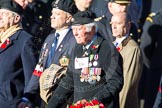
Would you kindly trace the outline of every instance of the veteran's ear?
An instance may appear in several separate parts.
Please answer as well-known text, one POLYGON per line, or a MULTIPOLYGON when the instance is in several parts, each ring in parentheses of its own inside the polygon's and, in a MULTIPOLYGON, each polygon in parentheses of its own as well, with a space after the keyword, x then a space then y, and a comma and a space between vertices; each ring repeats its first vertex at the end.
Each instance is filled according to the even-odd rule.
POLYGON ((19 15, 15 15, 14 18, 14 22, 15 24, 20 22, 21 20, 21 16, 19 15))

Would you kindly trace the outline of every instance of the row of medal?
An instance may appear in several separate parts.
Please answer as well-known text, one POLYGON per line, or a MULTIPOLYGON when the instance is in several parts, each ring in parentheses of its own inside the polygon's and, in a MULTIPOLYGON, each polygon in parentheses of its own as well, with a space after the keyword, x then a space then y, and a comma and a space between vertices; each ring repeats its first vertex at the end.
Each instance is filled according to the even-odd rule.
POLYGON ((101 68, 96 68, 94 67, 98 66, 98 54, 94 55, 95 54, 91 54, 89 57, 89 65, 88 63, 89 66, 85 68, 82 68, 80 77, 80 81, 83 82, 87 82, 91 84, 95 84, 97 82, 95 81, 100 81, 101 77, 100 78, 101 72, 101 68))

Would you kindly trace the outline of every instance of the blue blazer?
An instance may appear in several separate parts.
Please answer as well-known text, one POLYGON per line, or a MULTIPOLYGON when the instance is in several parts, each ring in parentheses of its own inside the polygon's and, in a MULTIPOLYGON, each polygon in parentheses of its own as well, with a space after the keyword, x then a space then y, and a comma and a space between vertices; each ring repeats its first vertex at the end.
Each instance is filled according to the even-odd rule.
MULTIPOLYGON (((59 66, 59 60, 62 56, 66 56, 66 57, 70 58, 71 54, 76 43, 76 41, 72 33, 72 32, 71 28, 64 38, 58 47, 55 52, 55 54, 52 60, 53 65, 54 64, 58 64, 59 66)), ((24 95, 26 97, 30 100, 31 100, 38 94, 39 86, 39 80, 40 76, 33 73, 32 77, 28 85, 24 95)), ((41 55, 44 54, 43 58, 42 62, 43 60, 43 69, 46 69, 46 65, 48 57, 49 54, 48 54, 52 45, 54 39, 55 33, 56 32, 54 32, 50 34, 46 39, 42 47, 39 60, 40 62, 41 55)))
POLYGON ((10 42, 6 47, 7 48, 0 48, 0 107, 3 108, 17 108, 17 106, 23 94, 25 88, 28 83, 33 71, 37 61, 35 56, 36 56, 34 49, 34 44, 32 38, 33 37, 26 32, 22 30, 19 30, 9 38, 10 42))

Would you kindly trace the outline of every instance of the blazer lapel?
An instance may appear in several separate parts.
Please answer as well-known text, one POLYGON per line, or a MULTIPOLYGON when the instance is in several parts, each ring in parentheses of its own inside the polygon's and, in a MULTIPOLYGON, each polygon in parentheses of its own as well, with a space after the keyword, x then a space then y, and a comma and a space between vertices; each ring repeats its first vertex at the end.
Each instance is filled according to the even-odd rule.
POLYGON ((70 29, 60 44, 56 50, 55 54, 53 58, 52 63, 54 63, 58 64, 59 63, 59 59, 62 57, 63 53, 65 56, 67 54, 64 54, 66 51, 67 49, 68 51, 68 45, 65 44, 69 44, 69 40, 72 35, 72 31, 70 29))
POLYGON ((99 36, 97 36, 97 38, 92 44, 89 49, 91 51, 87 53, 91 54, 90 53, 96 54, 98 52, 98 48, 99 48, 101 43, 102 43, 103 40, 104 39, 99 36))
POLYGON ((48 37, 47 41, 46 41, 43 46, 45 45, 47 47, 41 51, 41 53, 46 53, 46 56, 44 56, 44 58, 43 58, 43 65, 45 69, 46 63, 48 58, 49 52, 52 46, 53 40, 54 40, 54 33, 51 34, 48 37), (46 45, 45 44, 46 44, 46 45))
POLYGON ((131 41, 131 37, 129 36, 123 40, 121 44, 120 43, 118 47, 116 47, 119 52, 122 51, 123 47, 125 47, 129 41, 130 39, 131 41))

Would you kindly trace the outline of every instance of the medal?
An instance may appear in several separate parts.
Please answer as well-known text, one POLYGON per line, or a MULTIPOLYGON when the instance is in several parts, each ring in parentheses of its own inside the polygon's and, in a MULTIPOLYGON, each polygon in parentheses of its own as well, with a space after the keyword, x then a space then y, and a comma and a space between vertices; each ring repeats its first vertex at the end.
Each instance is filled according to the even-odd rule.
POLYGON ((89 61, 89 67, 93 66, 92 65, 91 61, 90 63, 89 61))
POLYGON ((63 49, 59 48, 59 52, 63 49))
POLYGON ((47 45, 47 43, 45 43, 43 47, 43 49, 45 49, 47 45))
POLYGON ((97 79, 97 81, 100 81, 101 78, 98 74, 97 79))
POLYGON ((93 75, 92 78, 93 80, 97 80, 97 76, 95 75, 93 75))
POLYGON ((94 68, 90 68, 89 70, 89 74, 90 76, 94 75, 94 68))
POLYGON ((98 54, 97 53, 94 57, 94 60, 98 60, 98 54))
POLYGON ((92 80, 92 79, 88 81, 90 84, 95 84, 96 82, 96 80, 92 80))
POLYGON ((93 63, 93 66, 97 66, 98 64, 97 60, 96 62, 95 60, 93 63))
POLYGON ((60 45, 60 47, 63 47, 63 45, 60 45))
POLYGON ((84 75, 88 75, 89 73, 89 69, 87 68, 82 68, 81 73, 84 75))
POLYGON ((48 49, 46 49, 43 56, 45 56, 43 57, 47 56, 48 52, 48 49))
POLYGON ((92 53, 89 57, 90 59, 91 62, 93 60, 94 56, 92 53))
POLYGON ((101 75, 101 68, 95 68, 94 74, 97 75, 101 75))

